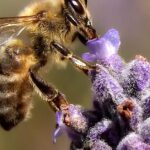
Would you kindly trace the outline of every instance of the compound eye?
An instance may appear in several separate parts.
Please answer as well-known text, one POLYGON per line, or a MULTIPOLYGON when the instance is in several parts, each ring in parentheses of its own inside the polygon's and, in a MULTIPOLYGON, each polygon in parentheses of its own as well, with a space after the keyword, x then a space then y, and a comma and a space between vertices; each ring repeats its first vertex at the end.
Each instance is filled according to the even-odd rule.
POLYGON ((80 0, 69 0, 69 1, 71 5, 75 11, 76 12, 79 14, 84 14, 84 9, 79 1, 80 0))

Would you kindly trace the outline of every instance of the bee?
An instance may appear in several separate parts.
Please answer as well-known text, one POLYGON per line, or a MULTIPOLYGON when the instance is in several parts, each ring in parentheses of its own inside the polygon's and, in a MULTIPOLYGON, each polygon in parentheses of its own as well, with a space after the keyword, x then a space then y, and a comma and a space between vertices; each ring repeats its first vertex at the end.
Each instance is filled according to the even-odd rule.
MULTIPOLYGON (((75 65, 85 72, 88 67, 89 66, 78 58, 73 56, 71 52, 65 47, 70 47, 77 37, 81 42, 85 44, 87 40, 97 37, 96 32, 92 26, 90 14, 87 7, 87 0, 47 0, 43 1, 36 2, 28 6, 16 17, 0 18, 0 125, 6 130, 10 130, 23 120, 26 119, 32 107, 31 100, 32 94, 34 90, 41 96, 43 100, 47 101, 54 111, 58 111, 60 110, 64 112, 66 118, 68 117, 67 110, 69 105, 67 100, 65 96, 51 85, 47 83, 41 78, 37 75, 40 68, 46 65, 48 61, 52 59, 56 54, 61 60, 66 59, 70 59, 75 65), (28 36, 25 40, 21 39, 21 36, 24 30, 26 31, 28 36)), ((66 124, 68 123, 66 119, 66 124)))

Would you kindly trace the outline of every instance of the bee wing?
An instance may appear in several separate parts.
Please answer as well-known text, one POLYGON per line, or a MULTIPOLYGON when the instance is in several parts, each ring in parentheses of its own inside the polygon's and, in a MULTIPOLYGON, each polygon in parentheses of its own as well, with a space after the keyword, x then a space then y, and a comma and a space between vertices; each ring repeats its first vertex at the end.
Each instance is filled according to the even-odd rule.
POLYGON ((37 15, 32 15, 34 16, 24 16, 14 17, 4 18, 0 18, 0 46, 6 44, 7 42, 13 38, 15 38, 19 36, 26 28, 27 24, 29 24, 35 21, 38 21, 39 19, 37 15))
POLYGON ((0 46, 4 45, 5 44, 12 39, 15 38, 20 35, 25 28, 25 27, 18 26, 18 27, 14 25, 13 25, 9 27, 5 27, 2 31, 0 27, 0 46))

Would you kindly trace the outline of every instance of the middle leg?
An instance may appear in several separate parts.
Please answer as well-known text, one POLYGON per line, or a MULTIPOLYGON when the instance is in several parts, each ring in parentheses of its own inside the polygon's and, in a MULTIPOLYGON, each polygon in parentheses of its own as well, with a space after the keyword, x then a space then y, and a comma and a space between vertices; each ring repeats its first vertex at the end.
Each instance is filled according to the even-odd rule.
POLYGON ((59 111, 61 111, 63 114, 63 121, 68 127, 70 123, 69 120, 69 105, 68 101, 63 93, 62 93, 56 89, 51 85, 47 83, 38 76, 37 73, 31 70, 30 71, 30 82, 31 84, 34 88, 37 94, 40 95, 41 98, 48 103, 51 108, 52 108, 55 113, 59 111))

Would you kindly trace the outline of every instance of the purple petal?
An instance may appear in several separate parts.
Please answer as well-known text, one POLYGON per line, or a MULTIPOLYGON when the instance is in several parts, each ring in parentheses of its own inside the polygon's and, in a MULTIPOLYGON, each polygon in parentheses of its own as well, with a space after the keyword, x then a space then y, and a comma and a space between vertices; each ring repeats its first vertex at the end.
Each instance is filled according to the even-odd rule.
POLYGON ((138 135, 134 133, 130 133, 132 134, 127 135, 119 144, 117 147, 117 150, 150 150, 150 145, 147 144, 143 142, 142 138, 138 135))
MULTIPOLYGON (((87 44, 87 46, 89 50, 89 54, 91 54, 93 58, 93 55, 95 55, 96 60, 99 61, 103 59, 109 58, 111 56, 118 53, 118 51, 120 44, 120 39, 118 31, 114 29, 110 29, 102 38, 100 38, 88 41, 87 44)), ((88 61, 90 60, 86 57, 83 58, 87 61, 88 61)))
POLYGON ((132 112, 132 116, 130 120, 130 125, 132 129, 136 131, 138 127, 139 124, 143 121, 142 117, 143 115, 143 111, 141 107, 136 101, 132 99, 132 101, 134 105, 132 112))
POLYGON ((66 132, 66 128, 67 128, 65 124, 63 122, 63 113, 61 111, 57 111, 59 112, 56 112, 56 121, 57 127, 55 131, 54 130, 53 141, 55 144, 57 139, 65 130, 66 132))
POLYGON ((141 104, 142 104, 143 111, 144 117, 143 115, 144 119, 148 119, 146 118, 150 117, 150 89, 149 89, 146 91, 145 92, 142 98, 141 104))
POLYGON ((61 111, 57 111, 56 114, 56 120, 57 124, 61 125, 62 123, 62 116, 63 116, 61 111))
POLYGON ((82 114, 83 110, 81 106, 77 105, 73 105, 71 104, 69 108, 70 116, 71 116, 70 119, 71 126, 70 124, 71 128, 72 128, 77 132, 81 133, 81 134, 85 132, 86 132, 88 125, 87 127, 88 122, 84 115, 82 114))
POLYGON ((139 130, 141 131, 139 131, 141 136, 143 137, 145 143, 150 144, 150 118, 148 118, 148 119, 144 121, 142 125, 141 125, 139 130))
POLYGON ((88 121, 86 119, 82 114, 83 110, 82 110, 81 106, 77 105, 74 105, 70 104, 69 107, 68 111, 70 115, 70 125, 69 127, 65 125, 63 121, 64 121, 64 115, 62 111, 60 111, 56 112, 56 121, 57 127, 55 131, 54 130, 53 140, 55 144, 57 138, 63 133, 67 133, 67 134, 70 138, 71 140, 75 140, 79 139, 80 135, 78 133, 82 134, 86 132, 88 126, 86 125, 88 125, 88 121))
POLYGON ((112 150, 112 149, 106 142, 99 140, 97 140, 97 141, 93 143, 90 149, 93 150, 112 150))
POLYGON ((100 44, 98 44, 102 42, 101 39, 102 38, 97 38, 95 39, 89 40, 86 44, 90 53, 91 54, 95 54, 97 51, 100 44))
POLYGON ((101 135, 105 132, 109 130, 112 124, 112 121, 110 120, 105 119, 101 121, 96 124, 95 125, 95 126, 91 128, 88 132, 87 137, 89 140, 94 141, 101 138, 101 135))
POLYGON ((60 127, 56 128, 56 130, 54 131, 53 138, 53 143, 56 143, 58 137, 62 135, 63 133, 62 129, 60 127))
POLYGON ((92 82, 92 89, 94 94, 96 98, 100 103, 104 103, 109 99, 111 99, 114 103, 118 105, 122 103, 123 101, 127 99, 127 98, 124 94, 123 88, 122 88, 118 82, 110 73, 107 69, 100 65, 97 65, 98 70, 97 68, 95 75, 91 74, 92 75, 92 79, 95 79, 92 82))
POLYGON ((126 93, 130 95, 131 96, 138 97, 140 99, 142 99, 137 96, 139 96, 140 92, 142 92, 142 91, 150 86, 150 65, 147 61, 136 59, 130 62, 130 63, 126 65, 126 68, 122 71, 121 78, 122 76, 121 81, 123 83, 121 83, 126 93))
POLYGON ((108 31, 103 37, 111 42, 111 43, 115 48, 118 52, 118 50, 119 49, 121 42, 120 41, 120 37, 119 32, 115 29, 112 29, 108 30, 108 31))
POLYGON ((89 62, 93 62, 96 61, 96 56, 93 54, 91 54, 87 52, 88 53, 84 53, 82 56, 83 59, 89 62))

